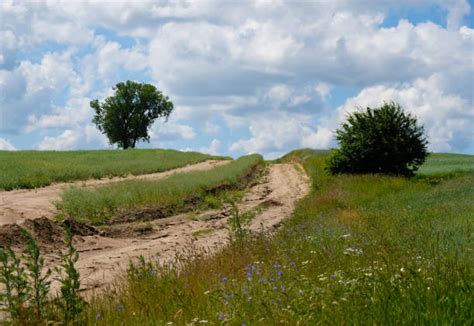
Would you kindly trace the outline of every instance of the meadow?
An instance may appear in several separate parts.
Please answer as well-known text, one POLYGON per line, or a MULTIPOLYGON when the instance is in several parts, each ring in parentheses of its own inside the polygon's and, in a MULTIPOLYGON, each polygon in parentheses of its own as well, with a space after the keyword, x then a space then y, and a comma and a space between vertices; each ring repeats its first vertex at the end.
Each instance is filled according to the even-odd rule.
MULTIPOLYGON (((228 246, 216 255, 209 255, 204 252, 188 256, 184 254, 169 262, 142 262, 131 264, 128 272, 107 292, 92 299, 82 317, 85 323, 95 325, 129 324, 133 325, 190 324, 268 325, 273 324, 380 324, 397 325, 430 324, 472 325, 474 321, 472 288, 474 284, 473 261, 474 172, 466 171, 432 183, 426 171, 424 177, 411 179, 376 175, 341 176, 328 176, 324 170, 326 154, 316 153, 310 150, 300 150, 287 155, 281 162, 300 162, 312 179, 313 190, 298 206, 291 219, 273 236, 258 235, 228 246)), ((447 159, 442 168, 446 176, 458 165, 447 159)))
POLYGON ((64 182, 76 180, 97 179, 106 177, 121 176, 131 174, 135 175, 160 172, 211 159, 222 159, 222 157, 216 157, 195 152, 182 152, 173 150, 151 149, 131 149, 126 151, 110 150, 66 151, 0 151, 0 189, 9 190, 20 188, 36 188, 46 186, 54 182, 64 182))
POLYGON ((59 218, 72 218, 80 221, 98 225, 124 215, 133 216, 134 212, 152 211, 154 216, 167 216, 191 208, 203 200, 209 193, 216 193, 222 190, 238 189, 243 188, 250 179, 251 175, 263 162, 263 158, 259 155, 248 155, 240 158, 227 164, 208 171, 194 171, 186 173, 178 173, 164 179, 155 181, 149 180, 128 180, 92 188, 71 188, 63 193, 61 202, 56 203, 59 218))

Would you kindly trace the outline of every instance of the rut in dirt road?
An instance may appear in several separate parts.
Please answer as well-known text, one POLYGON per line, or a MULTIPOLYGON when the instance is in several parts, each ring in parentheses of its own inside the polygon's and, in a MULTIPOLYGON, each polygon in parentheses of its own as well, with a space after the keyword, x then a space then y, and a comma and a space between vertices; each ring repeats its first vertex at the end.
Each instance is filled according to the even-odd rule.
POLYGON ((212 169, 229 163, 231 161, 222 161, 210 160, 163 172, 142 175, 122 177, 116 177, 108 179, 104 179, 72 182, 68 183, 58 183, 46 187, 34 189, 26 189, 7 191, 0 191, 0 225, 18 223, 22 223, 27 219, 34 219, 43 216, 49 218, 55 217, 56 211, 54 202, 60 200, 60 196, 63 191, 69 187, 74 186, 84 186, 91 187, 126 180, 137 179, 158 180, 170 176, 175 173, 182 173, 194 171, 203 171, 212 169))
MULTIPOLYGON (((196 215, 182 214, 145 223, 126 223, 115 226, 115 238, 100 236, 99 235, 82 237, 75 243, 80 254, 80 259, 77 266, 81 274, 83 290, 90 290, 100 288, 113 281, 114 277, 125 271, 130 260, 142 256, 148 259, 158 259, 163 262, 174 258, 176 254, 184 250, 197 250, 204 249, 211 252, 225 245, 229 240, 228 221, 230 214, 229 206, 219 210, 209 210, 196 215)), ((238 205, 240 212, 256 210, 256 214, 249 225, 249 229, 255 231, 263 230, 267 231, 272 230, 293 212, 296 202, 307 194, 310 188, 307 176, 298 171, 293 164, 272 164, 267 172, 257 184, 249 189, 244 198, 238 205)), ((50 256, 50 262, 54 264, 58 258, 54 256, 50 256)))

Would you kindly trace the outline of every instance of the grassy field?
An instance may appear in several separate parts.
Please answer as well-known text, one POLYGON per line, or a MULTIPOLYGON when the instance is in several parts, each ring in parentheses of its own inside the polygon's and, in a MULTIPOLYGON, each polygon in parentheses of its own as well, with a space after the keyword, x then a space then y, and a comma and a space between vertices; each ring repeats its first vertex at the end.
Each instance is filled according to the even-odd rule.
MULTIPOLYGON (((299 324, 303 325, 326 324, 372 324, 405 325, 431 324, 472 325, 474 300, 472 289, 474 285, 473 258, 474 174, 468 171, 435 184, 424 178, 411 179, 370 175, 329 177, 323 172, 325 155, 302 149, 289 155, 282 161, 300 161, 313 180, 313 191, 298 206, 292 218, 288 220, 278 234, 270 238, 259 236, 248 240, 242 245, 236 244, 228 246, 217 255, 209 256, 204 253, 190 257, 181 256, 163 266, 154 262, 135 264, 111 292, 96 297, 90 302, 83 316, 85 323, 101 325, 197 324, 201 323, 241 325, 299 324)), ((448 175, 458 164, 445 163, 443 169, 448 175)))
POLYGON ((83 188, 71 188, 62 195, 62 199, 57 205, 60 217, 70 217, 85 222, 96 224, 101 224, 110 219, 119 215, 128 214, 145 209, 152 209, 156 212, 164 209, 170 215, 187 207, 189 203, 201 201, 211 191, 218 189, 238 188, 240 181, 258 165, 264 163, 261 155, 250 155, 238 159, 226 165, 215 168, 209 171, 197 171, 175 174, 167 178, 158 181, 144 180, 130 180, 102 186, 91 189, 83 188))
POLYGON ((474 155, 450 154, 438 153, 430 154, 425 164, 418 170, 418 175, 423 176, 435 177, 436 176, 463 174, 466 172, 474 172, 474 155))
POLYGON ((136 175, 163 171, 206 160, 219 158, 195 152, 181 152, 173 150, 149 149, 136 149, 127 151, 111 150, 73 151, 0 151, 0 189, 10 190, 17 188, 35 188, 45 186, 55 182, 64 182, 68 181, 117 176, 132 174, 136 175))

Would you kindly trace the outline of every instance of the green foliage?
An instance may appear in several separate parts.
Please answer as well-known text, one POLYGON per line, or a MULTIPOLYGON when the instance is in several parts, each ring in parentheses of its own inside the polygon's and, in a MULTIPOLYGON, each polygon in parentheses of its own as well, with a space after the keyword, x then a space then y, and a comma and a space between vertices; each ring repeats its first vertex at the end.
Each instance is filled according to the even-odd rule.
POLYGON ((79 315, 84 307, 84 301, 80 295, 80 275, 75 267, 75 263, 79 260, 79 255, 73 244, 73 236, 71 231, 69 228, 65 228, 65 232, 66 252, 61 252, 60 255, 62 263, 61 263, 60 267, 56 267, 55 270, 58 276, 57 280, 61 283, 60 290, 60 296, 57 301, 57 303, 61 310, 63 315, 63 322, 67 325, 71 322, 77 321, 79 315))
POLYGON ((90 106, 95 110, 95 115, 92 121, 97 125, 98 129, 107 136, 111 144, 116 144, 121 148, 126 149, 135 147, 137 141, 149 141, 148 129, 156 119, 161 117, 168 118, 173 109, 173 103, 151 84, 139 83, 128 80, 127 82, 118 83, 114 88, 115 94, 107 98, 101 103, 97 99, 90 102, 90 106))
POLYGON ((34 188, 48 185, 53 182, 65 182, 75 180, 84 180, 92 178, 98 178, 118 176, 123 176, 129 174, 137 175, 164 171, 211 159, 222 159, 222 157, 211 156, 195 152, 182 152, 174 150, 150 149, 135 149, 126 151, 108 150, 76 151, 65 151, 61 152, 51 151, 0 151, 0 189, 10 190, 17 188, 34 188))
POLYGON ((135 180, 119 182, 90 189, 78 188, 73 188, 63 193, 61 202, 56 204, 61 217, 66 217, 96 224, 101 224, 121 214, 130 213, 142 209, 153 209, 157 212, 161 210, 169 215, 190 208, 190 203, 198 204, 207 194, 218 192, 225 189, 240 188, 246 177, 263 162, 261 155, 249 155, 208 171, 197 171, 175 174, 167 178, 155 181, 149 180, 135 180))
POLYGON ((343 173, 357 174, 362 173, 376 173, 411 176, 425 160, 427 155, 426 147, 427 141, 424 135, 423 127, 417 125, 416 119, 409 114, 405 114, 400 106, 392 101, 377 108, 368 108, 364 111, 360 111, 349 115, 347 120, 337 132, 337 139, 341 148, 335 150, 328 163, 328 169, 332 174, 343 173))
POLYGON ((34 310, 36 319, 37 321, 41 321, 45 316, 45 308, 48 301, 48 295, 51 283, 49 279, 51 275, 51 269, 47 269, 46 272, 43 272, 44 266, 44 259, 41 255, 38 245, 29 232, 22 228, 22 233, 26 240, 26 249, 27 255, 24 256, 28 273, 28 283, 31 288, 30 298, 29 299, 34 310))
POLYGON ((21 260, 11 248, 6 248, 0 247, 0 282, 5 288, 5 292, 0 294, 0 302, 5 306, 4 308, 13 320, 17 320, 25 308, 25 304, 28 299, 30 292, 30 288, 27 281, 27 275, 25 269, 22 265, 21 260))

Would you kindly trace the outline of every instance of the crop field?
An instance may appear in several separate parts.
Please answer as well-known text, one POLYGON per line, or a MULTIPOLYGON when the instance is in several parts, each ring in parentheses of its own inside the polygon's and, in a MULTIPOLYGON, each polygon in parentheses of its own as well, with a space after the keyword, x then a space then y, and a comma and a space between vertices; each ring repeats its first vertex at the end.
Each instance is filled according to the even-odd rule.
MULTIPOLYGON (((313 186, 312 193, 300 202, 293 215, 274 237, 249 237, 242 243, 235 243, 226 247, 218 255, 196 254, 192 257, 178 256, 175 261, 164 264, 144 261, 131 265, 127 274, 107 293, 94 297, 84 312, 84 321, 90 324, 112 325, 121 323, 134 325, 203 323, 240 325, 299 324, 395 324, 399 325, 432 324, 472 325, 474 298, 471 291, 474 285, 473 260, 474 173, 466 171, 432 184, 428 178, 404 178, 368 175, 356 176, 329 176, 324 172, 325 154, 318 154, 309 150, 300 150, 287 155, 281 161, 300 162, 311 178, 313 186)), ((459 164, 445 162, 442 172, 449 175, 459 164)))
POLYGON ((165 179, 157 181, 141 180, 124 181, 91 189, 83 188, 71 188, 62 194, 62 200, 56 204, 60 216, 71 218, 84 222, 100 224, 117 215, 150 208, 155 210, 166 209, 169 215, 181 210, 180 207, 185 207, 187 202, 198 201, 204 198, 206 194, 220 188, 221 189, 238 188, 240 182, 259 165, 263 163, 261 155, 251 155, 242 157, 226 165, 215 168, 209 171, 197 171, 175 174, 165 179))
POLYGON ((474 172, 474 155, 450 154, 434 153, 436 154, 430 154, 425 164, 421 166, 418 172, 418 175, 423 176, 435 177, 437 175, 441 176, 449 174, 449 175, 462 174, 465 172, 474 172))
POLYGON ((136 149, 132 150, 122 151, 103 150, 58 152, 54 151, 0 151, 0 189, 9 190, 20 188, 34 188, 46 186, 54 182, 63 182, 96 178, 119 176, 130 174, 136 175, 163 171, 211 159, 223 159, 220 157, 216 157, 195 152, 183 152, 172 150, 150 149, 136 149))

